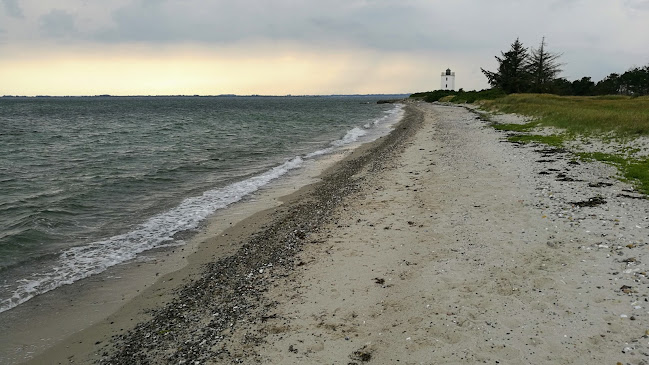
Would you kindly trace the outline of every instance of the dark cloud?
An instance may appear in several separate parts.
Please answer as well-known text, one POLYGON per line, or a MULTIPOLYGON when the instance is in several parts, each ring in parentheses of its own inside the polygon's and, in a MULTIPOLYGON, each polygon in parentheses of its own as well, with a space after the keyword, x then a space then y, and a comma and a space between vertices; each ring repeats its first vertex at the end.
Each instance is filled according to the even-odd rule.
MULTIPOLYGON (((112 43, 170 43, 201 42, 211 44, 228 44, 250 41, 295 42, 317 46, 355 46, 380 50, 403 51, 433 51, 489 50, 506 45, 518 36, 535 43, 545 35, 551 40, 576 32, 598 32, 598 28, 593 25, 598 19, 587 21, 590 14, 601 8, 583 0, 522 1, 492 0, 488 3, 471 0, 442 1, 438 0, 407 0, 393 1, 345 0, 311 1, 277 0, 272 1, 250 0, 223 1, 187 0, 134 0, 125 6, 113 11, 111 15, 112 24, 86 35, 95 40, 112 43), (581 23, 575 22, 576 18, 585 20, 581 23)), ((627 0, 633 1, 636 6, 647 1, 627 0)))
POLYGON ((18 2, 18 0, 2 0, 2 3, 4 7, 5 11, 10 17, 19 18, 24 18, 23 12, 18 2))
POLYGON ((79 33, 76 28, 76 15, 75 15, 64 10, 54 9, 40 17, 40 30, 43 35, 47 37, 66 38, 78 35, 79 33))
MULTIPOLYGON (((194 0, 179 1, 175 0, 140 0, 114 11, 112 15, 113 25, 93 34, 96 39, 106 42, 187 42, 230 43, 245 40, 295 41, 318 45, 357 45, 378 49, 408 50, 428 48, 444 45, 450 47, 477 46, 479 42, 474 35, 459 42, 450 39, 461 37, 461 33, 445 34, 432 30, 447 22, 441 17, 435 25, 437 16, 445 11, 441 2, 435 7, 420 1, 378 2, 333 0, 326 2, 298 2, 285 0, 269 1, 248 0, 207 2, 194 0)), ((449 30, 458 29, 453 23, 449 30)))
MULTIPOLYGON (((75 25, 79 24, 71 13, 48 13, 42 23, 42 30, 46 30, 49 36, 76 37, 84 40, 118 44, 125 43, 176 44, 180 43, 237 44, 244 42, 294 42, 319 47, 344 47, 351 46, 384 51, 441 51, 457 52, 469 50, 494 52, 507 45, 519 35, 523 41, 537 43, 544 36, 561 47, 561 38, 573 38, 582 34, 604 33, 600 29, 608 23, 604 18, 588 19, 592 15, 599 16, 603 7, 584 0, 555 0, 547 1, 525 0, 514 2, 507 0, 491 0, 487 3, 473 0, 442 1, 438 0, 331 0, 327 1, 263 0, 131 0, 119 8, 105 7, 103 11, 109 11, 109 22, 75 33, 75 25)), ((649 0, 624 0, 628 8, 645 6, 649 0)), ((86 24, 92 24, 92 15, 77 9, 86 24)))
POLYGON ((479 66, 492 69, 495 65, 494 56, 507 49, 517 37, 527 46, 536 47, 544 36, 553 52, 564 53, 566 75, 578 77, 584 72, 595 74, 615 71, 636 63, 645 64, 649 54, 645 46, 649 41, 649 33, 644 31, 649 23, 649 0, 488 0, 327 0, 135 0, 101 1, 73 0, 58 2, 35 0, 1 0, 7 14, 22 15, 18 1, 27 10, 24 21, 3 23, 9 42, 24 44, 62 38, 70 43, 141 44, 151 48, 190 44, 199 44, 214 50, 224 45, 252 51, 250 47, 259 43, 266 50, 278 45, 280 50, 296 45, 328 50, 344 50, 354 48, 371 51, 380 56, 395 52, 431 58, 431 62, 445 62, 449 59, 474 64, 480 78, 479 66), (29 19, 31 14, 46 14, 37 19, 29 19))

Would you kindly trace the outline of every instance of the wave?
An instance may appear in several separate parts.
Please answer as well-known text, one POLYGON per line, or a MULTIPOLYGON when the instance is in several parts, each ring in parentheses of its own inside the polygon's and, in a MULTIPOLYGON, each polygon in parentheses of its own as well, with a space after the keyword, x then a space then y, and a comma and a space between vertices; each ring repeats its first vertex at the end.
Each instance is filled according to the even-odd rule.
MULTIPOLYGON (((340 139, 330 142, 327 147, 286 161, 281 165, 271 168, 264 173, 233 183, 222 188, 206 191, 202 195, 188 198, 172 209, 152 217, 129 232, 101 240, 67 249, 55 256, 54 263, 42 271, 19 280, 15 283, 2 287, 12 296, 0 298, 0 312, 6 311, 21 304, 38 295, 102 272, 113 266, 132 260, 140 253, 156 248, 172 246, 183 242, 173 239, 176 233, 196 229, 202 221, 215 212, 237 202, 290 171, 301 167, 306 160, 330 153, 360 141, 365 142, 388 132, 390 127, 403 117, 403 108, 400 104, 382 116, 366 123, 361 127, 355 127, 347 131, 340 139)), ((67 213, 56 211, 52 213, 67 213)))
POLYGON ((338 148, 357 142, 362 137, 368 135, 370 130, 376 127, 381 126, 390 127, 402 118, 404 113, 403 105, 397 104, 393 109, 386 111, 384 116, 375 119, 363 125, 363 128, 356 127, 348 131, 341 139, 331 142, 329 147, 309 153, 304 157, 308 159, 313 158, 331 153, 338 148))
POLYGON ((67 249, 58 256, 54 265, 45 272, 33 274, 31 277, 19 280, 12 296, 0 302, 0 312, 8 310, 40 294, 102 272, 111 267, 133 259, 138 254, 151 249, 174 244, 174 234, 183 231, 195 229, 206 218, 217 210, 222 209, 238 201, 291 170, 298 168, 304 163, 302 157, 296 157, 260 175, 227 186, 223 188, 208 191, 199 196, 186 199, 178 206, 164 213, 154 216, 130 232, 92 243, 67 249))

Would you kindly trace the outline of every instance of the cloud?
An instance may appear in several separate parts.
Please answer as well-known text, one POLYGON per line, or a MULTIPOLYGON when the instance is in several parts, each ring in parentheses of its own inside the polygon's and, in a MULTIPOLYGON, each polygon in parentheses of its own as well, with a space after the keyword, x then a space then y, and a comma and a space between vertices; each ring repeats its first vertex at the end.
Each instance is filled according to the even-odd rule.
MULTIPOLYGON (((197 42, 223 44, 254 40, 291 41, 313 44, 347 46, 352 45, 376 49, 408 50, 435 47, 439 44, 460 47, 463 42, 449 42, 447 37, 442 37, 431 28, 431 15, 435 15, 440 2, 407 1, 391 2, 385 1, 373 2, 357 0, 333 0, 326 2, 298 2, 286 0, 269 1, 249 0, 208 2, 195 0, 180 1, 176 0, 139 0, 113 11, 112 16, 113 24, 96 32, 93 37, 100 41, 114 43, 127 42, 153 42, 164 43, 197 42)), ((468 38, 470 44, 477 43, 468 38)), ((462 35, 456 32, 455 37, 462 35)))
POLYGON ((47 37, 65 38, 79 34, 75 25, 77 16, 64 10, 54 9, 40 17, 40 30, 43 35, 47 37))
POLYGON ((629 8, 636 10, 645 11, 649 11, 649 0, 626 0, 625 3, 629 8))
POLYGON ((612 3, 608 0, 553 0, 541 1, 523 0, 516 2, 505 0, 492 0, 488 2, 469 0, 442 1, 438 0, 406 0, 394 1, 344 0, 312 1, 276 0, 272 1, 250 0, 223 1, 187 0, 132 0, 111 11, 109 24, 85 34, 89 39, 105 43, 141 43, 164 44, 201 43, 219 45, 258 41, 279 42, 285 41, 327 47, 358 47, 377 50, 400 51, 471 50, 475 52, 493 51, 506 46, 518 36, 527 42, 536 43, 545 35, 552 44, 562 47, 564 39, 582 38, 588 42, 597 42, 597 38, 611 40, 615 44, 610 38, 626 37, 636 32, 628 20, 632 15, 617 10, 644 7, 649 1, 634 0, 612 3), (613 32, 603 31, 605 27, 617 27, 613 32), (617 16, 621 17, 611 22, 611 16, 617 16))
POLYGON ((2 0, 3 5, 6 13, 11 17, 16 18, 24 18, 23 12, 22 9, 18 3, 18 0, 2 0))
MULTIPOLYGON (((148 44, 155 46, 199 43, 217 46, 260 42, 291 42, 340 49, 354 47, 392 52, 407 51, 426 52, 464 50, 475 52, 493 52, 505 47, 519 35, 524 42, 536 43, 545 35, 552 44, 561 47, 567 39, 598 43, 597 38, 606 39, 605 45, 616 44, 614 38, 628 38, 630 34, 638 35, 629 19, 649 21, 644 14, 630 14, 631 9, 645 6, 649 0, 628 0, 612 3, 608 0, 549 0, 541 1, 523 0, 513 3, 509 0, 493 0, 486 2, 471 0, 456 0, 451 2, 438 0, 331 0, 327 1, 263 0, 119 0, 101 4, 76 0, 70 0, 56 10, 46 14, 40 28, 48 37, 59 36, 82 42, 95 42, 113 44, 148 44)), ((50 6, 36 5, 36 0, 23 0, 31 13, 41 13, 50 6)))
MULTIPOLYGON (((0 13, 0 27, 6 30, 3 38, 8 45, 37 49, 57 48, 63 44, 80 49, 100 48, 121 49, 139 47, 152 53, 162 50, 170 53, 156 55, 164 58, 183 52, 183 47, 194 47, 222 54, 228 49, 250 52, 253 60, 281 60, 286 52, 294 54, 293 58, 312 61, 320 58, 333 63, 334 54, 355 54, 367 51, 367 70, 384 61, 399 56, 421 60, 420 77, 433 77, 436 85, 439 72, 449 67, 456 71, 465 88, 487 86, 479 68, 495 68, 494 56, 506 50, 518 36, 525 46, 536 46, 545 35, 550 51, 564 54, 560 60, 566 63, 564 76, 571 78, 587 75, 596 79, 612 72, 619 72, 635 64, 646 64, 649 59, 649 33, 643 31, 649 23, 649 0, 492 0, 488 2, 475 0, 299 0, 115 0, 109 1, 68 0, 57 2, 34 0, 0 0, 5 6, 20 6, 24 19, 19 21, 0 13), (318 51, 318 57, 307 57, 308 52, 318 51)), ((364 73, 360 67, 348 80, 364 73)))

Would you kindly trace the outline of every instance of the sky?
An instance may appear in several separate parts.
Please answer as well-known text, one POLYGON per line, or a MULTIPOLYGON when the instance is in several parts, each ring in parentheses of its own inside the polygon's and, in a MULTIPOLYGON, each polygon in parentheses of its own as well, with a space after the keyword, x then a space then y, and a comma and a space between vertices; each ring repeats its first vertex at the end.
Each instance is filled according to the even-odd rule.
POLYGON ((526 47, 536 47, 544 36, 550 51, 562 54, 562 76, 572 81, 589 75, 595 82, 614 72, 621 73, 632 67, 649 65, 649 0, 300 0, 0 0, 0 95, 208 95, 229 94, 298 95, 411 93, 439 89, 441 72, 450 67, 456 73, 456 89, 477 90, 489 87, 480 69, 496 70, 495 58, 518 37, 526 47))

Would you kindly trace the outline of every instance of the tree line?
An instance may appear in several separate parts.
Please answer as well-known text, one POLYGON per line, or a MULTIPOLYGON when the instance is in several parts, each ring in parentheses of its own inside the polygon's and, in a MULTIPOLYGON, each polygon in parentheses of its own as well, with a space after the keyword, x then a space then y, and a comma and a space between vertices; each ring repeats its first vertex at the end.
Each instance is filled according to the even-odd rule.
POLYGON ((591 77, 585 77, 571 82, 565 78, 559 77, 562 65, 559 61, 561 54, 549 52, 544 37, 537 48, 526 48, 518 38, 511 45, 509 50, 495 57, 498 63, 498 70, 490 71, 480 68, 491 86, 502 90, 506 93, 550 93, 560 95, 575 95, 580 96, 603 95, 612 95, 616 94, 636 96, 649 95, 649 64, 642 67, 634 67, 621 74, 612 73, 598 82, 594 82, 591 77))

